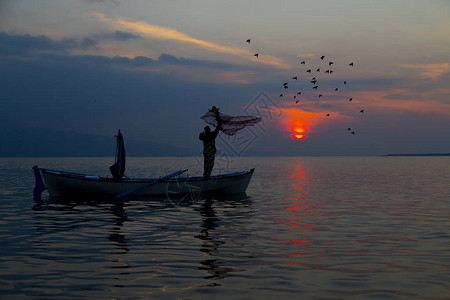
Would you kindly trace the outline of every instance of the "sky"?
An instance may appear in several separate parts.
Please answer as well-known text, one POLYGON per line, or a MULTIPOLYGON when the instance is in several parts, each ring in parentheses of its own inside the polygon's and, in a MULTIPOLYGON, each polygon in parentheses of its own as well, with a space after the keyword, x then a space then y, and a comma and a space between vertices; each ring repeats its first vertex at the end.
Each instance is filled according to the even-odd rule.
POLYGON ((421 1, 417 0, 348 0, 286 1, 124 0, 2 0, 0 4, 0 125, 11 135, 18 135, 28 128, 39 128, 43 134, 51 135, 54 131, 112 137, 120 127, 126 139, 157 143, 182 148, 191 153, 201 153, 201 143, 197 137, 206 124, 200 117, 214 105, 223 113, 233 116, 254 115, 262 117, 262 122, 233 136, 219 135, 218 148, 224 153, 235 155, 379 155, 391 153, 450 153, 450 0, 421 1))

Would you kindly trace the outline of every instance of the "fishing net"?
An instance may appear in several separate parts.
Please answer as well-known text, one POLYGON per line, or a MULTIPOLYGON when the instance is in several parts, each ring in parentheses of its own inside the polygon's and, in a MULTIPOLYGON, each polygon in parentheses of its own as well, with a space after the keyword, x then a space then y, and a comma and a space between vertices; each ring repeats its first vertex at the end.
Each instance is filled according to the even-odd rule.
POLYGON ((249 116, 239 116, 233 117, 219 112, 217 108, 213 106, 214 107, 205 114, 201 118, 209 124, 217 127, 219 119, 221 121, 219 129, 224 133, 231 136, 235 134, 238 131, 248 126, 252 126, 256 124, 261 121, 261 117, 249 116))

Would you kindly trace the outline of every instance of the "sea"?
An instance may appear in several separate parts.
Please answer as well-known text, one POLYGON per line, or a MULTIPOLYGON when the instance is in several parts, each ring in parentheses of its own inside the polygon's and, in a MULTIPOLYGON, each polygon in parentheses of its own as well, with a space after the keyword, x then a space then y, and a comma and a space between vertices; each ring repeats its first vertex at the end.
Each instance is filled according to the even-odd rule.
MULTIPOLYGON (((0 158, 0 299, 450 299, 450 157, 331 156, 324 157, 217 157, 214 174, 256 169, 245 195, 217 198, 187 197, 102 199, 98 198, 54 199, 44 191, 41 204, 33 200, 33 166, 107 176, 112 158, 0 158)), ((159 177, 184 168, 190 175, 199 175, 202 171, 202 159, 198 157, 130 157, 127 161, 127 177, 159 177)))

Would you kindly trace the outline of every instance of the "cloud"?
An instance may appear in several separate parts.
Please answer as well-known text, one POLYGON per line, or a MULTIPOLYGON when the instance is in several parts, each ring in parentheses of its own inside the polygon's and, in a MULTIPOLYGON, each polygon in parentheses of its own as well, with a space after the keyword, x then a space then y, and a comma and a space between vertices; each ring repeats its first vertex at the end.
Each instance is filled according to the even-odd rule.
POLYGON ((23 35, 11 35, 4 32, 0 32, 0 54, 11 55, 25 55, 34 52, 63 52, 68 50, 77 48, 86 49, 94 47, 98 44, 96 40, 87 38, 79 40, 72 38, 66 38, 59 40, 53 40, 44 35, 32 36, 27 34, 23 35))
POLYGON ((130 21, 122 19, 112 19, 105 16, 104 14, 96 12, 91 12, 90 14, 102 22, 118 30, 123 30, 132 31, 148 38, 163 40, 171 40, 187 44, 191 44, 201 48, 220 53, 225 53, 242 57, 279 68, 285 68, 289 67, 278 58, 268 55, 260 54, 259 58, 255 58, 249 50, 234 47, 219 45, 219 44, 202 40, 192 37, 175 29, 154 25, 141 21, 130 21))
POLYGON ((448 63, 441 63, 439 64, 403 64, 399 65, 400 67, 410 69, 416 69, 420 71, 420 75, 426 78, 430 78, 435 79, 445 74, 450 72, 450 64, 448 63))
POLYGON ((114 33, 114 37, 116 40, 123 41, 127 41, 133 39, 142 39, 142 37, 138 35, 132 34, 134 33, 125 32, 117 30, 114 33))

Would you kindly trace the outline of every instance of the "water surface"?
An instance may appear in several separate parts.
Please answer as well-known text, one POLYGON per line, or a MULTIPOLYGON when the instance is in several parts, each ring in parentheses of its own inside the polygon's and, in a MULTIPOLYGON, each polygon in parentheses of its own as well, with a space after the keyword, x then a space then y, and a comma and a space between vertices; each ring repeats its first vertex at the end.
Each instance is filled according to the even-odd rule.
MULTIPOLYGON (((121 299, 300 299, 385 299, 444 299, 450 295, 450 185, 450 157, 243 157, 219 161, 215 172, 256 169, 246 197, 229 197, 225 199, 143 199, 127 198, 122 201, 107 199, 81 199, 66 201, 52 199, 44 192, 44 204, 35 207, 31 196, 34 183, 31 167, 36 164, 44 167, 104 175, 112 160, 108 158, 0 158, 0 188, 0 299, 70 299, 74 298, 121 299)), ((202 167, 199 158, 128 158, 127 174, 132 177, 161 176, 179 169, 189 168, 192 175, 200 174, 202 167)))

